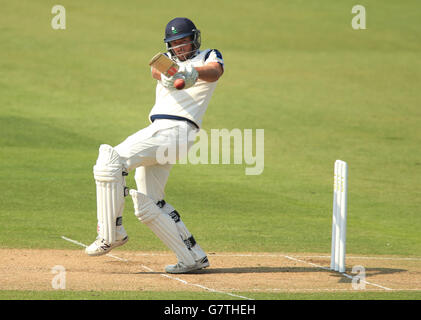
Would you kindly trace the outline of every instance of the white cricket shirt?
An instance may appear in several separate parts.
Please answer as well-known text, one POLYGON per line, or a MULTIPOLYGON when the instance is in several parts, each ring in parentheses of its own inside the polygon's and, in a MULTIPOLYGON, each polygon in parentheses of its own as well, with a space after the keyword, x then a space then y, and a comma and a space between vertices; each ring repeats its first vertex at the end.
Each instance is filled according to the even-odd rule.
MULTIPOLYGON (((168 89, 161 85, 161 81, 157 81, 156 94, 156 101, 149 115, 150 120, 153 115, 164 115, 182 117, 191 120, 199 127, 201 126, 202 120, 211 98, 213 92, 218 82, 208 82, 198 79, 194 86, 187 89, 179 90, 174 88, 168 89)), ((207 50, 201 51, 193 58, 183 62, 178 61, 178 65, 190 64, 194 67, 199 67, 211 62, 219 62, 224 68, 224 62, 221 53, 215 49, 205 49, 207 50)))

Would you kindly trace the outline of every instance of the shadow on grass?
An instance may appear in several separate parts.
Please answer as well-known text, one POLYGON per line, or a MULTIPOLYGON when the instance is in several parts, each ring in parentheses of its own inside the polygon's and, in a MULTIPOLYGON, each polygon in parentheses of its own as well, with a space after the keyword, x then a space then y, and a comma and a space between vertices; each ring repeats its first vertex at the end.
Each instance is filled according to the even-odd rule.
POLYGON ((8 116, 6 117, 0 117, 0 145, 10 147, 29 147, 33 148, 52 147, 60 149, 65 149, 76 145, 79 148, 95 148, 101 144, 97 141, 67 129, 62 128, 61 124, 45 122, 36 121, 36 120, 13 116, 8 116))

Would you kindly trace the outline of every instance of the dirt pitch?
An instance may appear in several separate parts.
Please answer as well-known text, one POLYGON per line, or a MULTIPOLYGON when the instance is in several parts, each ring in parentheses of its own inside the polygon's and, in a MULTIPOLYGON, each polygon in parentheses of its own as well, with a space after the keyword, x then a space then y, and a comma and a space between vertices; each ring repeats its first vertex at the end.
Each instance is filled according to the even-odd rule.
POLYGON ((210 291, 234 295, 239 292, 309 292, 336 291, 353 291, 352 280, 352 266, 360 265, 364 266, 366 274, 365 290, 387 291, 392 290, 421 290, 421 258, 375 257, 365 257, 347 256, 347 276, 326 269, 329 263, 329 257, 325 254, 241 253, 209 253, 211 267, 193 274, 177 275, 168 275, 163 272, 165 265, 177 261, 172 253, 158 252, 142 252, 114 250, 111 256, 89 257, 81 250, 0 249, 0 290, 33 290, 38 291, 53 290, 53 279, 58 275, 52 271, 55 266, 62 266, 65 270, 65 289, 81 291, 105 291, 109 290, 140 291, 210 291))

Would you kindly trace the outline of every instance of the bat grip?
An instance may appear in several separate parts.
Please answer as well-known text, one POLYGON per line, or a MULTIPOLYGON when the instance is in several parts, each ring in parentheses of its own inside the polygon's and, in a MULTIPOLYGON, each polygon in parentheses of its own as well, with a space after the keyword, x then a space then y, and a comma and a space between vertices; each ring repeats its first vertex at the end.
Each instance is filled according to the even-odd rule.
POLYGON ((170 67, 167 71, 167 74, 170 76, 172 76, 178 72, 178 68, 174 67, 170 67))

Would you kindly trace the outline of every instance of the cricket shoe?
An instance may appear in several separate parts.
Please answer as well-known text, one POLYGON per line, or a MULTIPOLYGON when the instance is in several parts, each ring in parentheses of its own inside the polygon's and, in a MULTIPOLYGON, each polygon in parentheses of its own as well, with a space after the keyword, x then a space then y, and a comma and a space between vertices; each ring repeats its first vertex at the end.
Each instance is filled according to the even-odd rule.
POLYGON ((104 255, 111 251, 113 249, 117 247, 125 244, 128 240, 128 236, 125 236, 122 240, 117 240, 112 244, 107 243, 105 240, 99 237, 89 246, 85 249, 85 253, 89 255, 90 256, 99 256, 104 255))
POLYGON ((179 262, 175 265, 170 265, 166 266, 165 270, 167 273, 174 274, 181 274, 188 273, 194 271, 200 270, 209 266, 210 265, 207 257, 205 255, 205 257, 199 260, 193 265, 188 266, 181 262, 179 262))

